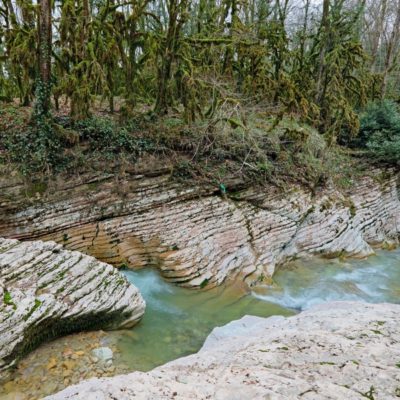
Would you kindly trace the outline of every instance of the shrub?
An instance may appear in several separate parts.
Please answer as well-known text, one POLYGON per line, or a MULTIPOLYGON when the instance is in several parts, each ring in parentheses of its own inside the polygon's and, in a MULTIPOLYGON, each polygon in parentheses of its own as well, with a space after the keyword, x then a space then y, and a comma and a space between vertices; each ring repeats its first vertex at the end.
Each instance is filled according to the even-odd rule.
POLYGON ((119 126, 112 119, 94 117, 83 121, 75 123, 73 127, 80 135, 80 140, 88 143, 92 151, 100 151, 104 153, 113 154, 117 154, 122 151, 126 151, 132 155, 136 155, 151 148, 151 143, 142 138, 137 138, 131 135, 127 128, 119 126))
POLYGON ((62 145, 60 138, 54 134, 54 130, 51 121, 42 118, 40 121, 32 123, 24 127, 13 130, 5 137, 3 144, 10 160, 18 164, 21 172, 25 177, 37 172, 44 173, 51 171, 59 171, 65 163, 61 149, 62 145))
POLYGON ((360 133, 356 144, 361 147, 366 148, 371 156, 379 160, 397 164, 400 160, 400 111, 398 105, 392 101, 386 100, 370 103, 360 115, 360 133))

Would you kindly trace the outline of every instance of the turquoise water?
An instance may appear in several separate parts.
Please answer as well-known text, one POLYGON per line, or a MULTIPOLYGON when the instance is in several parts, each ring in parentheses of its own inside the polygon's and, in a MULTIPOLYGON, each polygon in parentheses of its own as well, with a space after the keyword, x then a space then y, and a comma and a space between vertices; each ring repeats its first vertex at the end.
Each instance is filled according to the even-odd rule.
POLYGON ((144 269, 137 271, 126 271, 125 273, 129 280, 139 288, 147 304, 146 310, 143 320, 133 330, 122 332, 117 345, 121 352, 121 362, 128 365, 131 369, 146 371, 166 362, 191 353, 198 351, 207 336, 214 327, 223 325, 248 314, 266 317, 273 315, 292 315, 293 311, 268 301, 258 299, 250 294, 246 294, 239 288, 233 286, 216 288, 208 291, 195 291, 174 286, 165 282, 155 270, 144 269))
POLYGON ((275 285, 258 288, 254 296, 261 300, 270 301, 291 309, 302 310, 309 308, 314 305, 329 301, 338 301, 342 300, 355 301, 363 301, 373 303, 385 302, 400 303, 400 249, 393 251, 378 251, 376 255, 363 260, 326 260, 316 259, 297 261, 278 270, 274 277, 275 285))
POLYGON ((234 286, 217 288, 209 291, 194 291, 174 286, 165 282, 155 270, 125 271, 126 275, 140 290, 147 303, 146 313, 141 323, 132 330, 123 332, 119 335, 117 347, 121 350, 121 361, 132 369, 146 371, 173 359, 198 351, 207 336, 214 327, 223 325, 248 314, 266 317, 273 315, 290 315, 296 312, 327 301, 343 300, 400 303, 400 250, 393 251, 379 251, 377 255, 363 260, 330 260, 314 258, 307 260, 299 260, 281 268, 275 273, 273 285, 258 286, 251 292, 246 293, 234 286))
POLYGON ((174 286, 164 282, 156 270, 125 271, 126 276, 139 288, 147 303, 146 313, 141 323, 132 330, 124 332, 118 340, 122 361, 132 369, 145 371, 166 362, 197 351, 213 328, 227 323, 248 314, 266 317, 273 315, 289 315, 323 302, 341 300, 400 303, 400 250, 393 251, 379 251, 376 255, 363 260, 330 260, 314 258, 307 260, 299 260, 281 268, 275 273, 273 285, 259 286, 247 294, 235 287, 223 287, 204 292, 194 291, 174 286))

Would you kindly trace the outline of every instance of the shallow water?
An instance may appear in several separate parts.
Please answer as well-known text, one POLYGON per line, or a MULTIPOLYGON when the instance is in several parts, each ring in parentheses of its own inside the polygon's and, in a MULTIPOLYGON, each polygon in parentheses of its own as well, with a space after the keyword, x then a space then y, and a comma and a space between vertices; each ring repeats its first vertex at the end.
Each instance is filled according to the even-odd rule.
POLYGON ((90 332, 67 336, 43 345, 29 355, 21 362, 13 380, 0 387, 0 399, 35 399, 60 390, 67 386, 93 376, 109 376, 136 370, 146 371, 166 362, 197 351, 213 328, 248 314, 267 317, 273 315, 291 315, 297 310, 306 309, 315 304, 335 300, 358 300, 370 302, 385 302, 400 303, 400 249, 393 251, 379 251, 377 255, 364 260, 327 260, 319 259, 299 260, 279 269, 274 277, 274 286, 258 286, 252 293, 246 293, 240 285, 223 286, 209 291, 194 291, 174 286, 165 282, 155 270, 125 271, 126 276, 139 288, 147 303, 146 313, 139 325, 129 330, 110 332, 90 332), (113 365, 103 365, 91 357, 91 349, 101 346, 111 347, 114 352, 113 365))
POLYGON ((254 296, 262 300, 274 302, 284 307, 300 310, 307 309, 314 305, 329 301, 347 300, 352 301, 363 301, 373 303, 387 302, 394 303, 400 303, 400 249, 392 251, 378 251, 377 255, 361 260, 323 260, 315 258, 308 260, 299 260, 279 269, 274 276, 274 285, 257 288, 254 296))
POLYGON ((128 271, 124 274, 139 288, 147 304, 145 316, 141 322, 133 331, 122 333, 117 342, 117 346, 121 351, 121 361, 135 370, 148 370, 173 359, 198 351, 207 336, 215 326, 220 326, 248 314, 260 316, 283 315, 289 315, 293 312, 273 303, 260 300, 251 295, 247 295, 235 286, 222 287, 207 291, 200 292, 178 287, 165 283, 155 270, 141 270, 136 272, 128 271))
POLYGON ((236 285, 225 286, 202 292, 177 287, 167 283, 162 279, 156 270, 144 269, 137 271, 125 271, 126 276, 139 288, 147 304, 145 315, 141 322, 132 329, 110 332, 102 332, 82 333, 61 338, 45 344, 26 357, 20 364, 14 378, 0 389, 0 399, 32 400, 61 390, 65 387, 90 377, 110 376, 137 370, 146 371, 166 362, 197 351, 213 328, 248 314, 267 317, 273 315, 292 315, 292 311, 278 305, 255 298, 236 285), (93 361, 91 349, 102 346, 110 347, 114 352, 113 366, 105 365, 98 361, 93 361))

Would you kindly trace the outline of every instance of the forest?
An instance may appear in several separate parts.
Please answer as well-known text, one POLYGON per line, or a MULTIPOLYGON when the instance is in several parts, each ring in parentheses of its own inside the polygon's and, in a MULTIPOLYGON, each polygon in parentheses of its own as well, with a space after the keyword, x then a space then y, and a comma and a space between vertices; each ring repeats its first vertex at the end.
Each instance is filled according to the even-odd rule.
POLYGON ((25 177, 35 173, 44 175, 71 169, 136 163, 145 155, 158 159, 165 157, 173 160, 175 173, 180 176, 211 176, 221 182, 225 174, 242 174, 267 180, 294 177, 318 185, 337 171, 367 162, 389 162, 396 166, 400 158, 400 116, 398 106, 400 99, 400 0, 53 0, 0 0, 0 163, 8 167, 13 164, 25 177))

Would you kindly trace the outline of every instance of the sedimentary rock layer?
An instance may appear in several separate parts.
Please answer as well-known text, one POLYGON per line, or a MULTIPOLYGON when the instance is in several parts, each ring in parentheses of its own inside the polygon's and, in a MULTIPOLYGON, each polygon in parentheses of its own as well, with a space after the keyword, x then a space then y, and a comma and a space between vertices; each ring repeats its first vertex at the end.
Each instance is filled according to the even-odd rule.
POLYGON ((272 275, 276 266, 289 260, 293 257, 314 254, 334 257, 339 255, 362 257, 373 253, 372 245, 397 242, 400 229, 400 207, 397 175, 390 171, 373 171, 368 177, 360 178, 345 192, 331 187, 315 194, 296 186, 284 191, 272 187, 266 188, 248 186, 239 190, 238 186, 228 185, 227 195, 220 195, 218 187, 181 185, 162 172, 153 176, 126 174, 123 179, 112 176, 88 177, 56 185, 54 189, 34 188, 7 184, 0 193, 0 213, 4 215, 0 222, 0 236, 28 239, 35 238, 57 241, 69 249, 82 251, 111 264, 125 264, 132 267, 156 266, 168 280, 190 287, 210 287, 221 283, 227 278, 242 274, 251 282, 272 275))
POLYGON ((66 389, 58 394, 48 397, 47 400, 85 400, 176 399, 251 400, 326 399, 365 399, 386 400, 399 398, 400 392, 400 306, 389 304, 372 305, 348 302, 339 302, 316 307, 293 317, 272 317, 267 319, 255 317, 246 317, 214 330, 199 353, 169 363, 146 373, 137 372, 112 378, 92 379, 66 389))
POLYGON ((130 327, 139 321, 144 312, 145 304, 138 290, 115 268, 79 252, 63 250, 62 245, 51 242, 20 242, 16 240, 0 238, 0 379, 6 377, 6 373, 25 353, 44 341, 61 335, 85 329, 109 329, 130 327))

